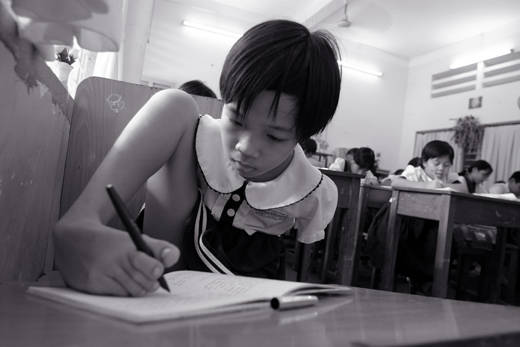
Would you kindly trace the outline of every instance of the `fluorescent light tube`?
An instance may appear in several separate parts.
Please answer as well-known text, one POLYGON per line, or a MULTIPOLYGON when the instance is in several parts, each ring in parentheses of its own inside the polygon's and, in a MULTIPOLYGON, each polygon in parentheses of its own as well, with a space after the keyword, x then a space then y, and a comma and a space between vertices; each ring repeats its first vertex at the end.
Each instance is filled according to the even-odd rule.
POLYGON ((367 74, 378 77, 382 77, 383 73, 379 71, 373 70, 363 67, 350 63, 349 63, 342 61, 338 61, 339 65, 343 67, 350 69, 367 74))
POLYGON ((183 19, 182 24, 183 25, 190 28, 221 35, 230 37, 237 38, 241 37, 243 35, 213 27, 209 26, 196 22, 188 20, 184 20, 183 19))

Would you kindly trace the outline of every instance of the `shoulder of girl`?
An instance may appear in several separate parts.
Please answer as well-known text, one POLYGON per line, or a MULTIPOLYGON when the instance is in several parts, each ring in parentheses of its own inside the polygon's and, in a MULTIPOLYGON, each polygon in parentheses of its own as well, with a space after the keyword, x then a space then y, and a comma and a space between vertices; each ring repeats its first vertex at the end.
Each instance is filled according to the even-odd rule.
POLYGON ((335 200, 337 200, 338 192, 336 184, 332 181, 332 179, 325 175, 323 175, 322 180, 322 181, 319 188, 321 188, 321 189, 325 195, 335 200))
POLYGON ((166 104, 166 106, 174 105, 177 107, 181 107, 183 106, 188 107, 192 107, 197 108, 195 100, 188 94, 180 90, 176 89, 164 89, 154 94, 150 100, 152 100, 156 103, 161 103, 166 104))

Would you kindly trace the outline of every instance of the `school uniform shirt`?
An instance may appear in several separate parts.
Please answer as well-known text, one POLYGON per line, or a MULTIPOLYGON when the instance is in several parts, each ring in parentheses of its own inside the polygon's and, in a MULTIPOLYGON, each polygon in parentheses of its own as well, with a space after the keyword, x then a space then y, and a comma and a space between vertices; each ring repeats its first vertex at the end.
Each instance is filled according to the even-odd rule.
POLYGON ((236 228, 244 230, 249 236, 259 232, 279 236, 291 230, 292 227, 297 228, 297 240, 304 243, 311 243, 324 239, 324 230, 333 217, 337 204, 337 188, 330 178, 324 175, 307 160, 302 149, 298 144, 295 148, 293 158, 288 167, 275 179, 265 182, 254 182, 245 180, 233 167, 231 160, 225 153, 220 130, 220 119, 215 119, 206 114, 200 117, 196 132, 195 148, 199 167, 198 171, 202 201, 216 220, 226 219, 236 228))
POLYGON ((328 169, 330 170, 339 171, 345 171, 346 161, 345 159, 339 157, 337 158, 336 158, 334 162, 330 165, 328 169))
POLYGON ((506 194, 511 193, 509 187, 508 183, 496 183, 491 187, 490 192, 496 194, 506 194))
MULTIPOLYGON (((427 182, 435 180, 427 175, 423 168, 419 166, 415 167, 411 165, 408 165, 401 174, 400 176, 410 181, 419 182, 427 182)), ((450 172, 447 179, 445 183, 451 183, 460 182, 459 177, 456 173, 450 172)))

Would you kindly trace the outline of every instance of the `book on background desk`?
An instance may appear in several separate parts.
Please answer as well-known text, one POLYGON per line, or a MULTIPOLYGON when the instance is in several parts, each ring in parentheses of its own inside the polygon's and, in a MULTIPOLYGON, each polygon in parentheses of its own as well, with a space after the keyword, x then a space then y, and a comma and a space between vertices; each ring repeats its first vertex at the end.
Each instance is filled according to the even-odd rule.
POLYGON ((502 199, 514 201, 520 201, 515 195, 516 194, 510 193, 499 194, 491 193, 475 193, 475 195, 486 197, 494 198, 498 199, 502 199))
POLYGON ((160 288, 155 292, 143 297, 119 297, 88 294, 68 288, 32 286, 28 288, 28 293, 54 301, 89 311, 136 323, 145 323, 246 310, 263 309, 270 309, 271 298, 298 295, 347 295, 351 292, 350 288, 343 286, 306 283, 237 276, 195 271, 175 271, 165 275, 171 294, 160 288))

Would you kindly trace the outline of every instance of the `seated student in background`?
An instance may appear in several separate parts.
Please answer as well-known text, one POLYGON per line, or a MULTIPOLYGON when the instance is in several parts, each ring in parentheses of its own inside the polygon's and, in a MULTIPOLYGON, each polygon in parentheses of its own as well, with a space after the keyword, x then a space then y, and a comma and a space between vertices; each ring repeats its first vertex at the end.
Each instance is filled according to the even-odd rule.
POLYGON ((458 174, 450 172, 454 157, 454 151, 450 144, 444 141, 434 140, 427 143, 423 149, 421 155, 421 164, 416 167, 408 165, 399 177, 393 177, 391 180, 391 186, 404 187, 427 188, 438 188, 449 187, 458 191, 466 191, 465 187, 459 183, 458 174))
POLYGON ((308 138, 304 140, 299 142, 299 143, 303 150, 308 161, 314 166, 319 167, 323 167, 323 165, 320 161, 313 157, 316 153, 317 149, 317 143, 314 139, 310 138, 308 138))
POLYGON ((189 94, 207 97, 216 98, 217 98, 216 94, 213 92, 214 91, 202 82, 203 81, 197 80, 191 80, 184 83, 180 86, 177 88, 184 91, 189 94))
POLYGON ((495 194, 504 194, 513 193, 520 200, 520 171, 515 171, 510 177, 507 183, 497 183, 490 187, 489 192, 495 194))
POLYGON ((350 157, 347 152, 346 160, 349 168, 349 172, 360 175, 365 176, 361 183, 370 184, 378 184, 378 179, 374 174, 376 169, 375 164, 375 155, 372 149, 365 147, 360 147, 352 152, 350 157))
MULTIPOLYGON (((380 184, 386 186, 391 185, 392 180, 397 178, 401 176, 401 175, 404 171, 404 169, 398 169, 393 172, 393 173, 382 179, 381 178, 380 184)), ((410 165, 414 167, 416 167, 420 166, 421 162, 421 158, 419 157, 414 157, 408 162, 407 166, 410 165)))
POLYGON ((350 172, 350 170, 348 166, 348 162, 350 162, 353 158, 353 153, 359 149, 357 148, 351 148, 346 152, 345 157, 338 156, 334 161, 334 162, 329 165, 328 169, 336 171, 341 171, 350 172))
MULTIPOLYGON (((397 271, 409 277, 411 281, 412 293, 430 294, 437 235, 435 222, 416 218, 404 218, 401 225, 398 255, 396 266, 397 271)), ((436 188, 449 187, 462 190, 457 174, 449 172, 453 162, 454 154, 453 148, 447 142, 435 140, 427 143, 422 150, 421 155, 420 165, 416 167, 409 165, 405 168, 401 176, 392 178, 391 187, 436 188)), ((373 234, 374 257, 380 261, 384 261, 378 253, 376 246, 380 248, 384 247, 384 236, 373 234)), ((389 205, 385 206, 389 211, 389 205)))
POLYGON ((487 180, 493 171, 492 166, 486 161, 482 160, 478 160, 473 163, 466 169, 459 173, 459 180, 463 186, 465 185, 468 193, 485 193, 486 190, 482 183, 487 180))
POLYGON ((341 81, 338 46, 333 37, 325 32, 311 32, 301 24, 286 20, 272 20, 257 25, 247 31, 232 47, 225 60, 220 79, 220 89, 224 104, 220 120, 198 114, 193 98, 179 90, 171 89, 158 92, 141 108, 124 129, 76 201, 57 223, 54 233, 57 266, 67 285, 85 292, 126 296, 142 296, 159 288, 157 281, 164 269, 177 263, 182 268, 250 276, 277 278, 283 277, 283 241, 281 235, 295 228, 299 242, 311 243, 324 239, 324 230, 334 215, 338 196, 335 184, 307 161, 297 141, 318 133, 324 129, 334 114, 339 100, 341 81), (155 257, 138 252, 127 234, 107 225, 115 213, 105 190, 106 185, 113 184, 124 200, 128 200, 146 181, 153 190, 157 210, 165 214, 157 221, 167 233, 144 237, 155 257))
POLYGON ((421 157, 414 157, 408 162, 407 166, 410 165, 414 167, 419 167, 421 164, 421 157))
POLYGON ((346 152, 345 159, 339 158, 328 168, 337 171, 343 171, 364 176, 363 183, 368 184, 377 184, 378 180, 374 173, 376 169, 375 164, 375 155, 372 149, 365 147, 358 148, 353 148, 346 152))

